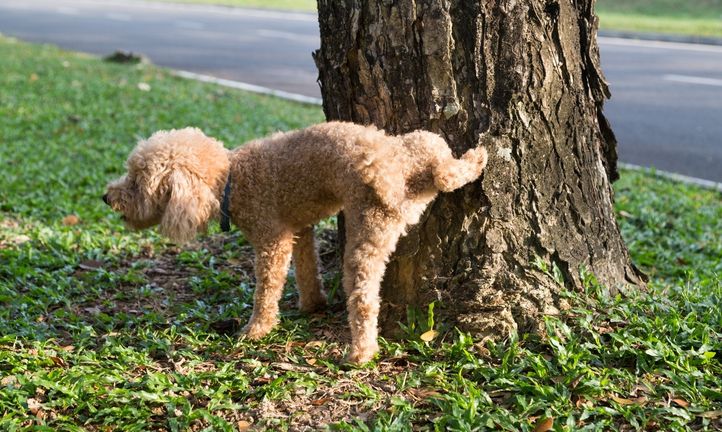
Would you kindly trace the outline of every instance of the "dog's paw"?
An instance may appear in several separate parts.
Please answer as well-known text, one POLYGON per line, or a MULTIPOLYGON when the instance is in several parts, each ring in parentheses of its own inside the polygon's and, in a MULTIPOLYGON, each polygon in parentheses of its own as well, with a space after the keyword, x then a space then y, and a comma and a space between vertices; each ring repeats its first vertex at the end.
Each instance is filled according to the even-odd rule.
POLYGON ((379 350, 378 345, 374 343, 374 344, 367 346, 352 346, 349 354, 347 355, 346 360, 347 363, 359 364, 363 364, 371 361, 378 351, 379 350))
POLYGON ((308 314, 326 309, 328 304, 325 296, 321 295, 312 299, 304 298, 300 299, 298 306, 299 311, 303 312, 308 314))
POLYGON ((273 327, 272 325, 263 325, 256 323, 248 323, 242 330, 242 332, 246 338, 253 340, 257 340, 262 338, 270 332, 273 327))

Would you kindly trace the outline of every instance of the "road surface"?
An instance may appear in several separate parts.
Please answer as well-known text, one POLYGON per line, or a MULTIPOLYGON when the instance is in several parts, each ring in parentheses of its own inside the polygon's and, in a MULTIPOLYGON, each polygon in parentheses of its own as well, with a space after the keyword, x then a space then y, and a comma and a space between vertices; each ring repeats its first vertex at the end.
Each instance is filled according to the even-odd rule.
MULTIPOLYGON (((312 14, 237 9, 221 7, 181 5, 125 0, 1 0, 0 5, 0 33, 28 41, 53 43, 67 49, 105 55, 119 49, 143 53, 158 65, 205 74, 318 98, 317 73, 310 53, 319 46, 317 18, 312 14)), ((722 183, 722 47, 600 38, 603 69, 611 85, 613 96, 606 106, 606 112, 618 137, 620 161, 714 181, 722 183)))

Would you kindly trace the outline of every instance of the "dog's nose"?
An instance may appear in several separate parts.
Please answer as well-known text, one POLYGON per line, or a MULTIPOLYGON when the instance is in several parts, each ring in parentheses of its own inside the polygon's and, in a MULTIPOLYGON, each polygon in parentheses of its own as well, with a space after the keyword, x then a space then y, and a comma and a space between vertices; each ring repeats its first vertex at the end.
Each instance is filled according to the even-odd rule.
POLYGON ((102 197, 103 202, 107 205, 109 205, 108 196, 107 194, 104 194, 102 197))

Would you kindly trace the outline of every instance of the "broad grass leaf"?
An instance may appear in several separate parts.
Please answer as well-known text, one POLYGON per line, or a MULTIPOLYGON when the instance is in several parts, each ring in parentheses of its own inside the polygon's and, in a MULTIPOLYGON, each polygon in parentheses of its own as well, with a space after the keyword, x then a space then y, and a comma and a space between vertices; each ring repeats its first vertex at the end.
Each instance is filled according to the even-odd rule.
POLYGON ((663 357, 662 354, 658 350, 649 348, 651 349, 649 349, 645 350, 645 353, 650 356, 655 358, 659 358, 663 357))

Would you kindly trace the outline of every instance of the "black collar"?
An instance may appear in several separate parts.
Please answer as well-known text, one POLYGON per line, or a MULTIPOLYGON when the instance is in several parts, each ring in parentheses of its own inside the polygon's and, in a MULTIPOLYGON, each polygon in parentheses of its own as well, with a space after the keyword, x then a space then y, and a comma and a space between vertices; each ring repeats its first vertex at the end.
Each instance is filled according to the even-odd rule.
POLYGON ((226 232, 230 231, 230 221, 229 210, 231 186, 231 176, 230 171, 228 177, 224 190, 222 199, 221 210, 220 208, 221 215, 220 226, 222 231, 226 232))

